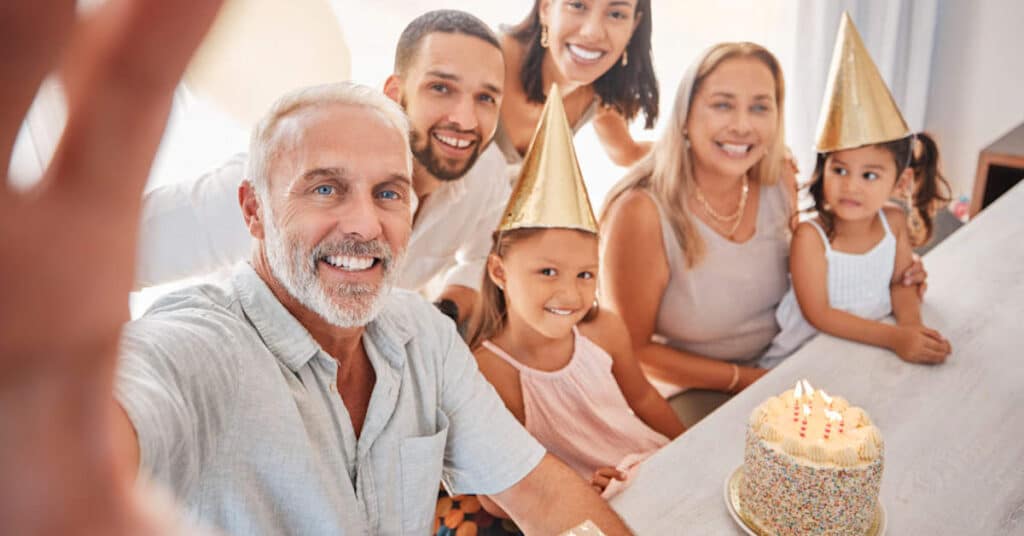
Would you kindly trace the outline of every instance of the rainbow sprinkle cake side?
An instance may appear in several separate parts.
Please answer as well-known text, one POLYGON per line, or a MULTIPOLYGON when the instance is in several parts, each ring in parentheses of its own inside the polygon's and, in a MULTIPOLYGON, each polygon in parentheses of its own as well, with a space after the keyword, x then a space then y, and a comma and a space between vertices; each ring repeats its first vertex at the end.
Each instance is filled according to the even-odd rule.
POLYGON ((860 408, 852 407, 839 397, 833 399, 824 393, 802 392, 798 389, 767 400, 753 412, 747 432, 744 461, 744 475, 740 488, 740 506, 761 528, 777 535, 806 535, 864 536, 870 528, 875 518, 883 467, 883 447, 878 430, 860 408))

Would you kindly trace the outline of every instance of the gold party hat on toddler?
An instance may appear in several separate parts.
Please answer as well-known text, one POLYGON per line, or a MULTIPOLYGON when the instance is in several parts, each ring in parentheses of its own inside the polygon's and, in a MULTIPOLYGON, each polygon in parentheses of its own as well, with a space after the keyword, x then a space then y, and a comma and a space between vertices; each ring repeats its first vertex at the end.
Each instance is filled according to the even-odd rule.
POLYGON ((597 233, 598 229, 582 176, 572 141, 573 132, 569 125, 560 92, 554 84, 549 93, 509 202, 497 231, 505 231, 522 228, 569 228, 597 233))
POLYGON ((834 50, 817 132, 816 149, 819 153, 826 153, 900 139, 912 135, 877 68, 867 51, 848 13, 843 12, 834 50))

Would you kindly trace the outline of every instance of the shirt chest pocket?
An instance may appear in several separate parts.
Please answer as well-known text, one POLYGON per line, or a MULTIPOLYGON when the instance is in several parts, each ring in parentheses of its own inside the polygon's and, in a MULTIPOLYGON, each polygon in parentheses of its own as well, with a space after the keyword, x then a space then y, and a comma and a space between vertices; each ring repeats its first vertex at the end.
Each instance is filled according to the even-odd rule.
POLYGON ((439 411, 436 415, 436 432, 431 435, 406 438, 401 442, 400 451, 402 503, 402 520, 403 534, 428 535, 431 530, 437 495, 440 483, 449 423, 446 415, 439 411))

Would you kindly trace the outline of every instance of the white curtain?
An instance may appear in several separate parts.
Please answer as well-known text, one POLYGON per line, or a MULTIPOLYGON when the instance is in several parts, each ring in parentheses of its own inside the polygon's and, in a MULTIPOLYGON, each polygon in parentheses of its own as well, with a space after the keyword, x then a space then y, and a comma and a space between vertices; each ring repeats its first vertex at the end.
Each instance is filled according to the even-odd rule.
POLYGON ((845 11, 849 12, 865 45, 890 89, 910 128, 918 132, 924 126, 930 80, 932 55, 938 18, 938 0, 801 0, 796 15, 796 39, 794 68, 787 74, 788 140, 800 164, 802 181, 810 177, 814 162, 813 145, 818 116, 841 14, 845 11))

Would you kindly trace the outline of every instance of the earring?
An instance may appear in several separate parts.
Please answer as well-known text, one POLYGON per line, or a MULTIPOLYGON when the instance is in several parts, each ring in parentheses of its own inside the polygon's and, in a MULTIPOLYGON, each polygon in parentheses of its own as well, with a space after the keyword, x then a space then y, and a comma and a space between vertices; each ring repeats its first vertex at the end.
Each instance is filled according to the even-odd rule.
POLYGON ((541 25, 540 42, 540 46, 543 48, 548 48, 549 44, 549 40, 548 29, 547 25, 541 25))
POLYGON ((626 67, 628 64, 628 50, 624 50, 621 60, 621 63, 622 67, 626 67))

